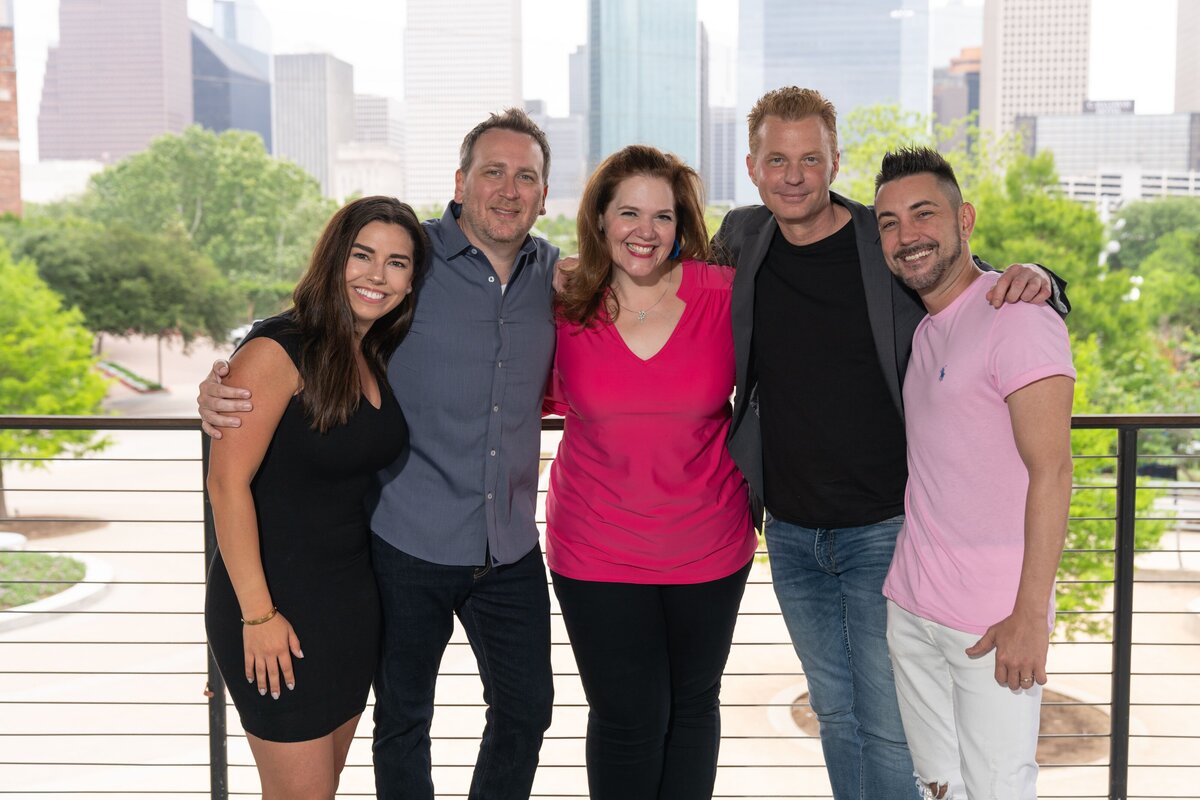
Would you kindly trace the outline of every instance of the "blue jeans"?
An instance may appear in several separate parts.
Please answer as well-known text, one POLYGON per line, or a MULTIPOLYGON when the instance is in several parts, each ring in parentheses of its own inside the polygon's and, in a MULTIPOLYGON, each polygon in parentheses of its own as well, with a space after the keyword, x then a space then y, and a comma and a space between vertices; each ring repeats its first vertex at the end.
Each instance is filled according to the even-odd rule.
POLYGON ((898 706, 886 638, 886 601, 881 592, 904 516, 861 527, 813 530, 768 517, 765 532, 775 593, 808 682, 810 702, 819 721, 822 746, 835 800, 902 800, 919 797, 898 706))
POLYGON ((477 660, 488 712, 468 798, 477 800, 527 800, 530 794, 543 736, 551 721, 553 694, 550 655, 550 613, 547 580, 540 547, 511 565, 474 567, 440 565, 416 559, 372 535, 372 555, 383 611, 383 635, 374 687, 376 696, 373 756, 378 799, 393 800, 433 800, 429 733, 434 709, 434 689, 442 656, 452 633, 454 615, 458 615, 477 660))

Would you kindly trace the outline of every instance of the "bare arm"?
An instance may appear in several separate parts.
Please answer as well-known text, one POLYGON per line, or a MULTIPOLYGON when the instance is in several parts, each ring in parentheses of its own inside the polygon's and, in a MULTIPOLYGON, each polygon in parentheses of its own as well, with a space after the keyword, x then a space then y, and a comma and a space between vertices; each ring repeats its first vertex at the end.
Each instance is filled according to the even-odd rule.
MULTIPOLYGON (((299 387, 299 374, 282 347, 271 339, 261 338, 249 343, 234 356, 229 372, 231 378, 251 388, 259 399, 259 412, 248 417, 241 427, 228 429, 226 436, 213 443, 207 482, 219 548, 238 600, 243 620, 254 620, 269 615, 275 607, 264 574, 260 556, 256 509, 250 486, 292 395, 299 387)), ((246 679, 257 683, 261 695, 269 690, 277 699, 282 683, 294 687, 291 654, 302 658, 298 638, 282 612, 260 625, 243 625, 246 679)))
POLYGON ((1074 380, 1065 376, 1051 376, 1013 392, 1007 399, 1017 449, 1029 475, 1025 512, 1024 552, 1019 587, 1012 614, 991 627, 977 643, 966 650, 968 656, 979 657, 996 648, 995 680, 1014 690, 1021 688, 1020 677, 1031 676, 1039 684, 1045 684, 1047 677, 1045 669, 1049 639, 1047 617, 1065 537, 1072 482, 1070 420, 1074 380))
POLYGON ((253 405, 249 399, 252 393, 249 389, 223 384, 223 378, 228 375, 230 367, 226 360, 217 360, 208 374, 199 386, 197 402, 203 431, 216 440, 223 438, 221 428, 235 428, 241 425, 241 417, 226 415, 237 412, 248 412, 253 410, 253 405))

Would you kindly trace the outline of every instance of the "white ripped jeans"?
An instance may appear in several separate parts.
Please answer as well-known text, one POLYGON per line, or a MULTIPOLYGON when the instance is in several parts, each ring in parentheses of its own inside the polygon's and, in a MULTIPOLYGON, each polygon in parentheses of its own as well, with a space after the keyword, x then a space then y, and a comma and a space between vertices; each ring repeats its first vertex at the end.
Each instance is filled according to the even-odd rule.
POLYGON ((1035 758, 1043 688, 1035 683, 1031 689, 1014 691, 995 682, 995 650, 974 660, 964 653, 980 636, 955 630, 909 613, 888 600, 887 639, 893 666, 899 707, 918 783, 927 797, 948 800, 1035 800, 1038 768, 1035 758), (944 794, 939 794, 940 786, 948 786, 944 794))

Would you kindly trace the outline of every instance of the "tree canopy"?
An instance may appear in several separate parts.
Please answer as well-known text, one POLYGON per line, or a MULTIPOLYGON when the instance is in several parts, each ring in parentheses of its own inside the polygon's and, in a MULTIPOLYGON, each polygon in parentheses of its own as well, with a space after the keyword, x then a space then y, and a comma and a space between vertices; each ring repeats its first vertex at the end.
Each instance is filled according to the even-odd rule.
POLYGON ((246 316, 274 312, 287 297, 307 265, 313 244, 336 205, 321 195, 318 182, 294 163, 270 157, 257 134, 230 130, 217 134, 194 125, 182 133, 162 135, 146 149, 93 176, 88 190, 72 210, 106 227, 120 226, 147 234, 180 238, 208 257, 218 270, 249 298, 252 307, 246 316))
POLYGON ((179 334, 185 344, 201 334, 220 341, 236 320, 237 295, 207 257, 192 247, 177 231, 147 233, 118 224, 103 226, 88 219, 71 218, 55 222, 32 220, 11 233, 14 252, 35 261, 42 279, 60 290, 67 304, 79 307, 88 328, 96 334, 165 336, 179 334))
MULTIPOLYGON (((39 278, 34 264, 28 260, 15 262, 6 248, 0 245, 0 415, 92 415, 98 413, 107 383, 94 371, 90 335, 78 310, 64 307, 61 298, 39 278)), ((80 454, 103 445, 89 431, 0 430, 0 516, 7 516, 2 469, 9 459, 20 458, 25 466, 37 466, 40 461, 63 453, 80 454)))

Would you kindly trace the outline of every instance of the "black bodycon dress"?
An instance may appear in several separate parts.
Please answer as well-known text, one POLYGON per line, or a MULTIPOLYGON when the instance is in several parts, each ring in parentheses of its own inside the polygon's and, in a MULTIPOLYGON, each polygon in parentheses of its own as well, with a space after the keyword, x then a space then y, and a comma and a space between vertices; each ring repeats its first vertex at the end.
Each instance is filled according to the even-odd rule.
MULTIPOLYGON (((392 463, 407 448, 408 432, 404 417, 386 381, 380 381, 381 407, 376 410, 364 397, 348 423, 321 434, 311 430, 298 397, 291 398, 252 484, 258 520, 262 563, 273 602, 294 628, 305 657, 293 659, 295 690, 282 687, 279 700, 258 694, 257 683, 246 682, 240 609, 222 557, 215 556, 209 570, 205 609, 207 639, 247 732, 265 740, 285 742, 303 741, 325 736, 363 710, 376 665, 380 631, 379 599, 369 556, 369 518, 363 501, 376 490, 376 471, 392 463)), ((281 344, 298 365, 300 338, 285 315, 261 322, 245 340, 266 336, 281 344)))

